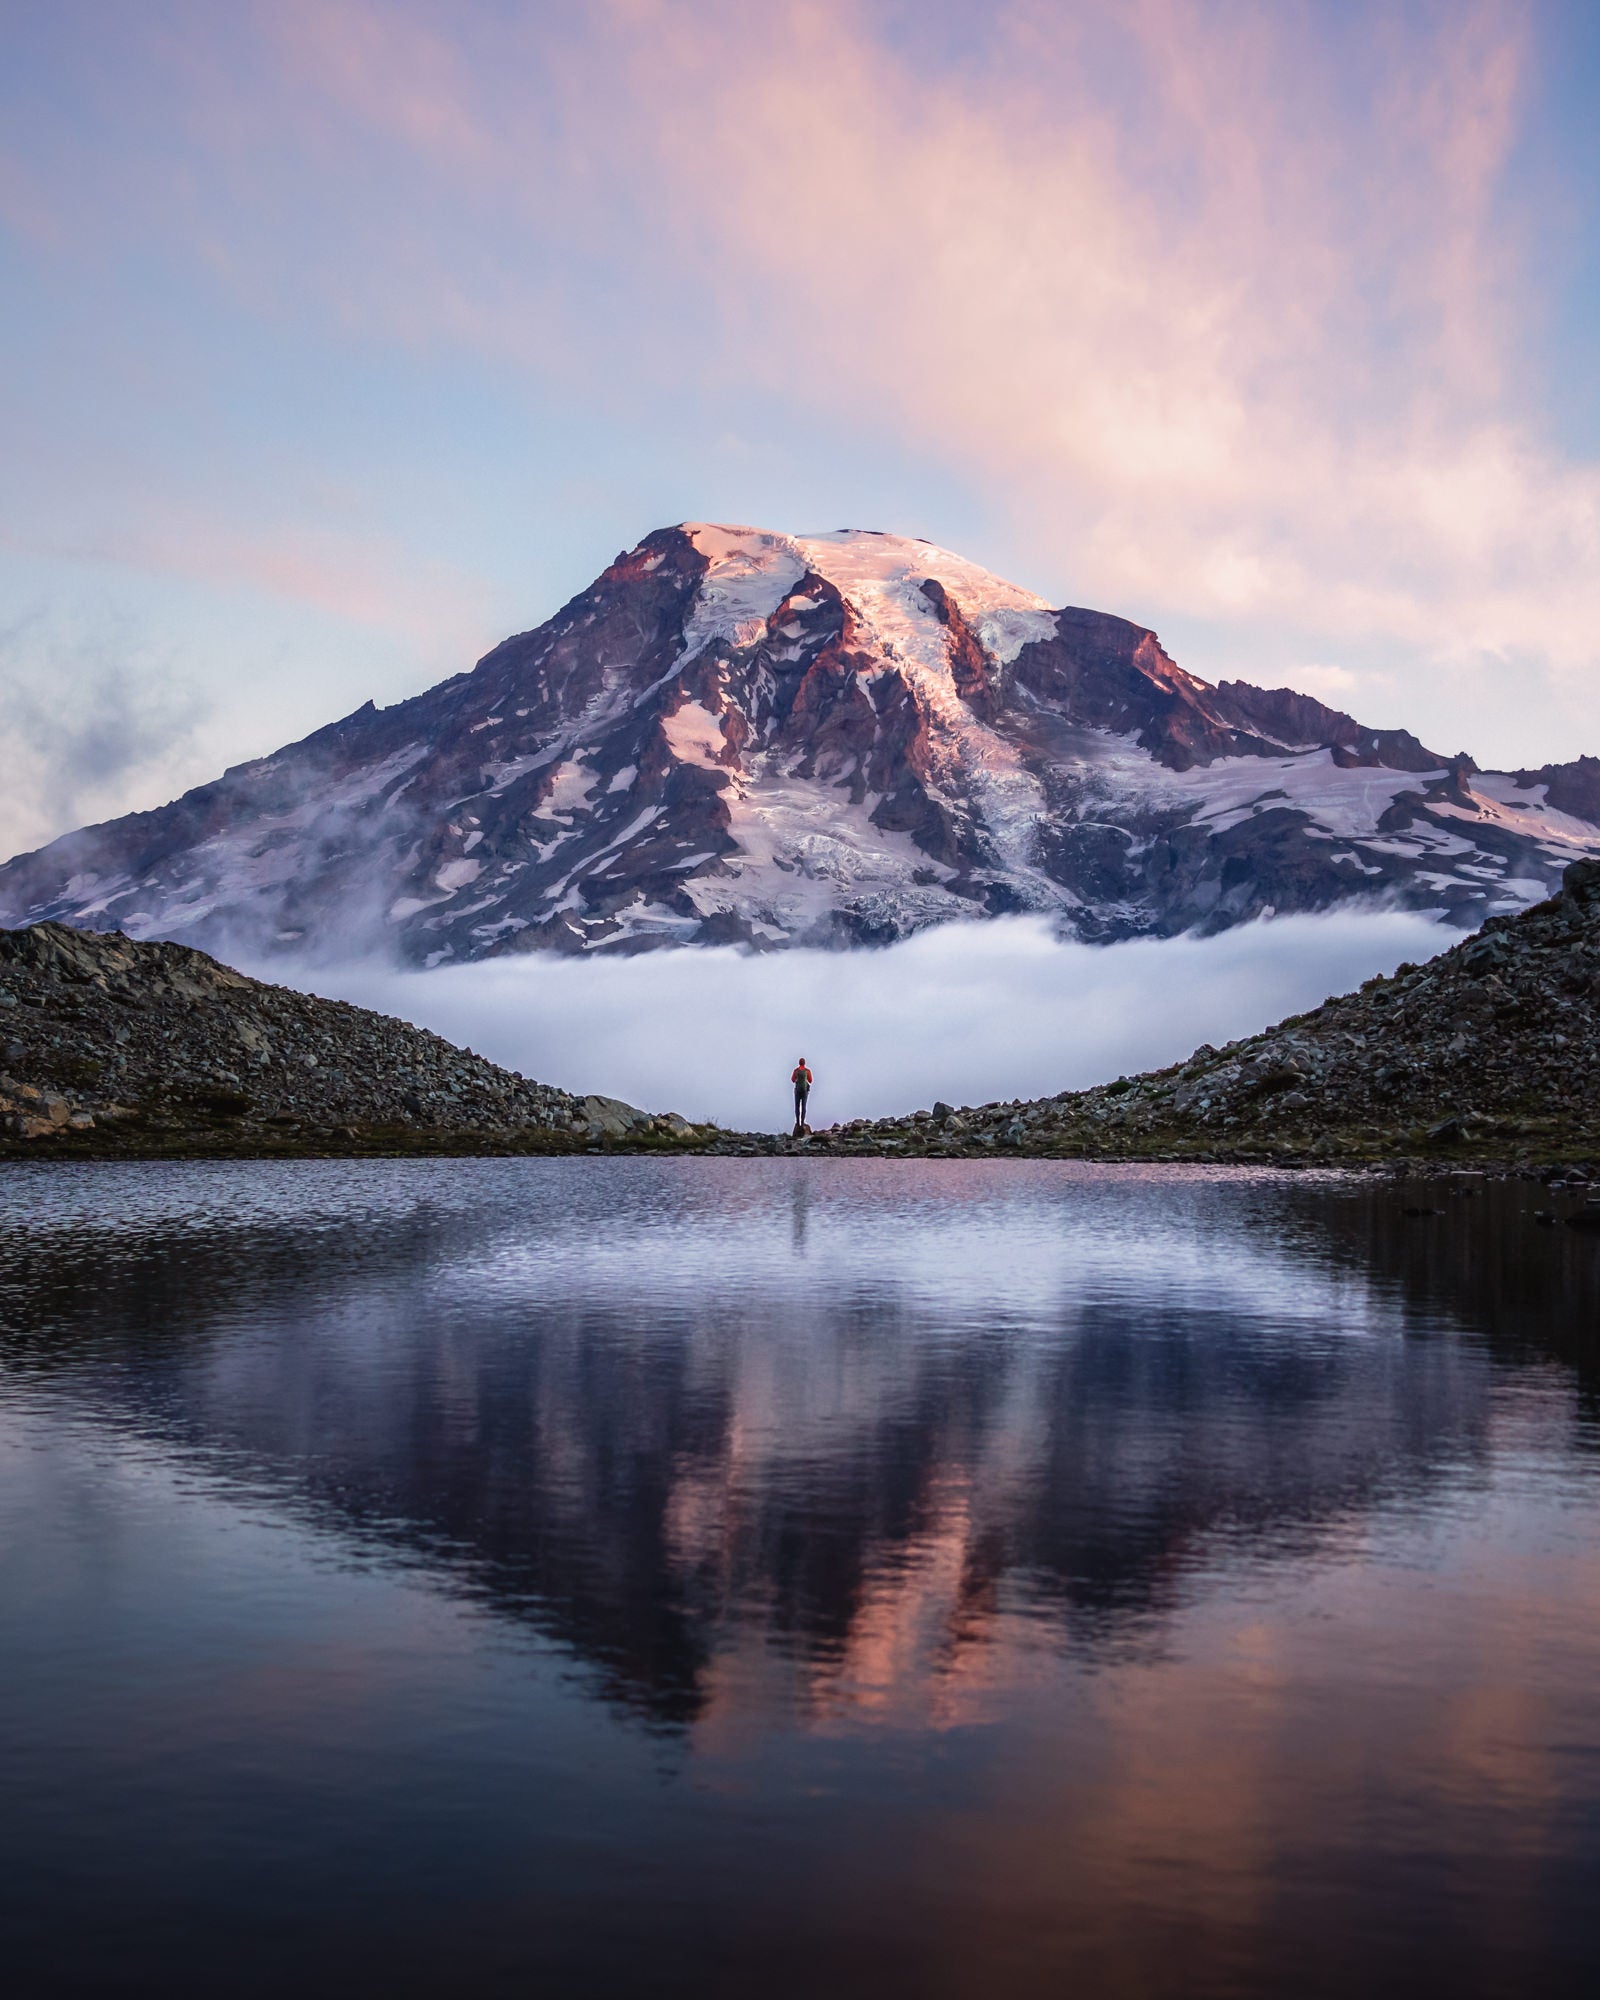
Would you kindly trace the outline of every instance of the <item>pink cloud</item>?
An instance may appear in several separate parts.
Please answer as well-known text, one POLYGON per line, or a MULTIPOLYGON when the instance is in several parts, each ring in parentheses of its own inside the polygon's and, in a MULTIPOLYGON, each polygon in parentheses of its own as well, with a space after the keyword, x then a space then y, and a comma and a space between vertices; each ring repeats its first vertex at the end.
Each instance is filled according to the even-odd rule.
POLYGON ((174 506, 151 505, 136 523, 78 541, 22 532, 0 524, 0 548, 58 559, 117 564, 153 573, 255 592, 358 626, 403 637, 426 650, 446 649, 453 658, 465 636, 482 630, 489 592, 480 580, 443 564, 421 560, 399 540, 359 529, 280 523, 248 526, 174 506))
MULTIPOLYGON (((1566 454, 1519 399, 1523 246, 1498 213, 1502 175, 1525 114, 1530 22, 1523 8, 1470 3, 1395 16, 1287 9, 1156 0, 1002 6, 958 67, 933 55, 940 15, 902 47, 852 0, 779 0, 765 8, 623 0, 567 11, 279 0, 239 11, 235 37, 198 30, 171 57, 188 81, 182 107, 208 172, 143 194, 261 314, 323 317, 345 335, 457 353, 569 385, 598 412, 726 386, 782 398, 793 422, 858 432, 863 470, 897 447, 940 458, 1009 520, 1012 554, 1038 588, 1131 611, 1291 634, 1294 654, 1393 644, 1422 662, 1517 657, 1582 680, 1600 627, 1600 468, 1566 454)), ((382 615, 388 587, 329 573, 290 536, 253 554, 259 569, 382 615)))
POLYGON ((450 244, 401 197, 378 202, 337 308, 354 319, 559 371, 612 371, 754 382, 825 412, 939 452, 1008 507, 1045 583, 1138 610, 1293 624, 1337 640, 1390 639, 1435 653, 1523 652, 1581 670, 1600 614, 1600 475, 1544 440, 1515 404, 1517 247, 1496 224, 1495 197, 1522 103, 1527 31, 1520 9, 1448 8, 1342 72, 1296 12, 1154 0, 1072 10, 1016 6, 996 16, 981 65, 959 73, 912 66, 848 0, 749 9, 636 0, 565 19, 471 16, 338 1, 269 11, 277 54, 305 99, 297 114, 353 176, 351 148, 391 148, 460 222, 450 244), (556 263, 587 242, 627 265, 639 306, 622 329, 570 323, 556 263))

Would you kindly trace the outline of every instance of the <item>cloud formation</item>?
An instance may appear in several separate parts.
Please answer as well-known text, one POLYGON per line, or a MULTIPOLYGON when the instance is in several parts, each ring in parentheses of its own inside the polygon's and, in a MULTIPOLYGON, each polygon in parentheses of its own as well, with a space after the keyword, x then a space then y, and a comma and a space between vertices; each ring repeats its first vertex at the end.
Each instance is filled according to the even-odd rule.
POLYGON ((206 698, 121 620, 105 615, 79 620, 74 629, 62 629, 36 611, 16 618, 0 634, 0 736, 7 745, 6 782, 0 789, 0 854, 23 852, 43 843, 62 827, 92 821, 133 782, 161 784, 183 757, 206 712, 206 698))
MULTIPOLYGON (((700 365, 937 445, 1002 500, 1033 567, 1119 608, 1274 624, 1347 641, 1386 641, 1439 658, 1523 657, 1568 673, 1591 670, 1600 592, 1600 472, 1543 442, 1515 394, 1519 245, 1497 202, 1523 109, 1530 40, 1523 10, 1485 4, 1362 15, 1358 33, 1310 10, 1146 0, 1134 6, 1005 7, 960 66, 920 62, 884 33, 881 12, 839 0, 751 9, 620 2, 594 11, 589 33, 552 32, 548 16, 462 37, 439 10, 336 5, 274 10, 282 59, 318 103, 463 202, 482 232, 425 294, 371 292, 352 309, 398 314, 391 331, 449 337, 551 366, 553 325, 534 285, 486 272, 482 249, 616 236, 619 220, 652 312, 643 372, 700 365), (537 66, 553 89, 541 119, 515 120, 507 93, 537 66)), ((398 218, 383 254, 409 264, 415 222, 398 218)))
MULTIPOLYGON (((1218 1045, 1318 1003, 1407 958, 1426 960, 1454 936, 1420 914, 1346 912, 1257 923, 1215 936, 1094 946, 1056 940, 1044 919, 1014 918, 943 926, 881 951, 744 954, 730 947, 578 962, 546 955, 504 958, 425 973, 399 973, 377 965, 308 970, 294 981, 310 990, 395 1014, 539 1080, 746 1129, 775 1129, 788 1122, 787 1075, 801 1053, 816 1073, 814 1124, 902 1112, 942 1099, 958 1105, 1051 1094, 1179 1060, 1205 1040, 1218 1045)), ((251 968, 264 978, 284 979, 281 963, 251 968)))

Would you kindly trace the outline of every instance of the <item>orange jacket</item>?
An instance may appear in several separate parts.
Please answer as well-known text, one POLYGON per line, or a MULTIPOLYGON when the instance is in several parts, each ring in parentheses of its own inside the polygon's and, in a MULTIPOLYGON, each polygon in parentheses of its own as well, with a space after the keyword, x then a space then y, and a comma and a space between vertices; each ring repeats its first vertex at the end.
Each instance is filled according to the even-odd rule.
POLYGON ((791 1075, 791 1083, 797 1087, 809 1089, 814 1079, 808 1067, 802 1065, 796 1067, 791 1075))

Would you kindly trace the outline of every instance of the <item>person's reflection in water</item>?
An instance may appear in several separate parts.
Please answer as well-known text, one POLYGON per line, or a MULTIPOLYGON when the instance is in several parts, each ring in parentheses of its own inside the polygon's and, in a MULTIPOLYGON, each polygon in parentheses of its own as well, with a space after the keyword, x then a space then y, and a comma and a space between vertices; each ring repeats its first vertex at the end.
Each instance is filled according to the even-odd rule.
POLYGON ((805 1257, 810 1204, 810 1188, 808 1180, 803 1179, 796 1182, 791 1194, 791 1226, 792 1246, 796 1256, 805 1257))

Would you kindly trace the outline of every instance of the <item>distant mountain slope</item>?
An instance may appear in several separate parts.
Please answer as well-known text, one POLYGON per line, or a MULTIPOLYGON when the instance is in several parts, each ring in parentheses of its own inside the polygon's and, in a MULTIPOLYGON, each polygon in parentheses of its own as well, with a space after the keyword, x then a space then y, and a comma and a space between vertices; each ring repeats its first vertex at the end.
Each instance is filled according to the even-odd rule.
POLYGON ((1429 750, 1405 731, 1370 729, 1306 696, 1229 681, 1212 687, 1179 669, 1151 631, 1110 615, 1046 604, 933 545, 854 530, 808 538, 693 524, 653 532, 543 626, 500 645, 472 670, 385 711, 370 706, 163 808, 74 833, 0 868, 0 922, 58 921, 228 950, 336 957, 375 947, 424 966, 528 949, 635 951, 679 943, 844 944, 887 941, 950 918, 1035 910, 1090 941, 1223 926, 1269 911, 1315 910, 1374 896, 1471 924, 1542 897, 1574 856, 1600 850, 1600 760, 1501 774, 1429 750))

